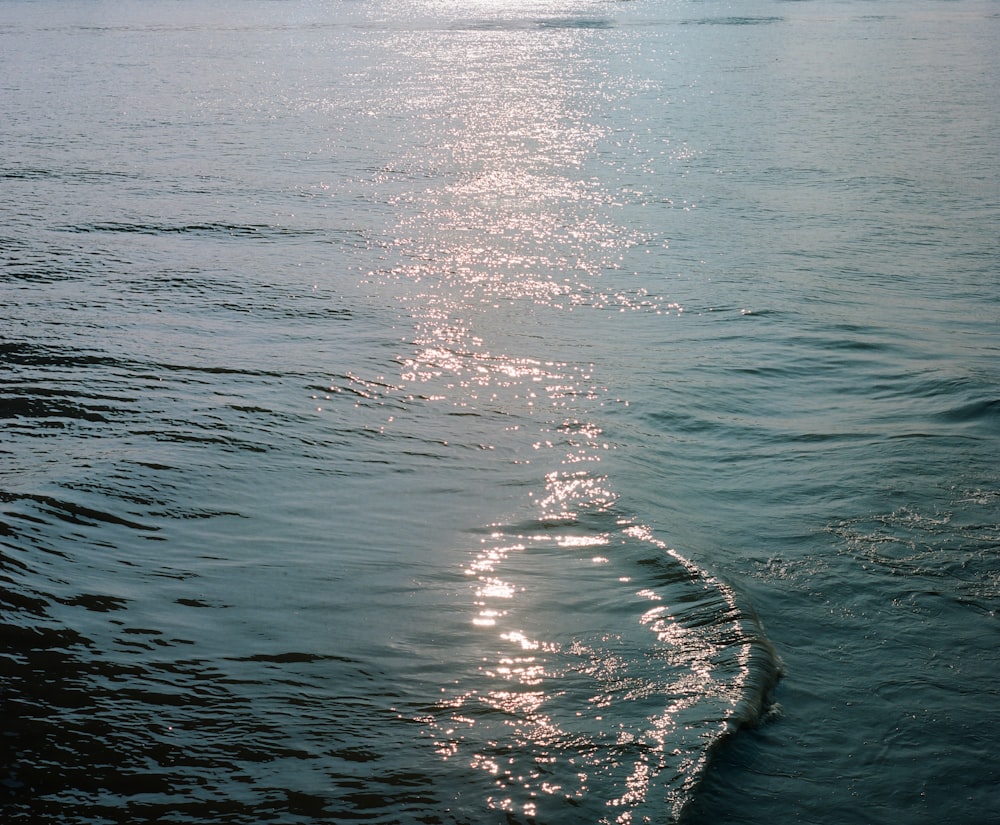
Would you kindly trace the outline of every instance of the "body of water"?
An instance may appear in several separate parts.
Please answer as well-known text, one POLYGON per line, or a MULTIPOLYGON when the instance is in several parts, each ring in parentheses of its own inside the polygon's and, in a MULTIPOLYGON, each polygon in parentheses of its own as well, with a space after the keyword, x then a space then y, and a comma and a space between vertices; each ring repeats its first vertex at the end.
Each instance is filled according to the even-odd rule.
POLYGON ((0 6, 0 800, 3 823, 603 823, 992 823, 1000 809, 1000 771, 994 758, 1000 602, 1000 6, 991 0, 806 2, 694 0, 286 0, 11 0, 0 6))

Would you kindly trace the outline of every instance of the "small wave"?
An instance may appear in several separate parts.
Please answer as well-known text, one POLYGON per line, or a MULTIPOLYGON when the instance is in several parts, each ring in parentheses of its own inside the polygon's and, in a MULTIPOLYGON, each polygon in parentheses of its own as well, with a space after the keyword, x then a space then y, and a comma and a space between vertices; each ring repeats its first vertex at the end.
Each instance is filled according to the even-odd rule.
POLYGON ((644 817, 676 820, 692 798, 719 743, 743 728, 758 725, 768 714, 783 667, 754 612, 743 605, 733 589, 654 538, 648 528, 629 523, 610 507, 598 507, 558 523, 546 517, 495 526, 467 572, 476 582, 478 614, 473 621, 485 634, 483 650, 497 649, 446 693, 435 712, 422 720, 444 760, 462 759, 492 777, 495 794, 485 802, 514 822, 639 821, 644 817), (622 555, 636 557, 642 575, 621 576, 621 566, 605 567, 622 555), (538 615, 517 602, 536 600, 544 587, 545 609, 538 615), (591 617, 603 616, 600 627, 591 617))

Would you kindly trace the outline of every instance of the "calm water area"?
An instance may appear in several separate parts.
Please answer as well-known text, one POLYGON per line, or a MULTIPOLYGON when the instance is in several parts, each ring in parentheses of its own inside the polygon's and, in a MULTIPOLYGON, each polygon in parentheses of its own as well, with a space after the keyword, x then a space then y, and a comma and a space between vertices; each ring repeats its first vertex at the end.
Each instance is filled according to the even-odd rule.
POLYGON ((994 0, 122 0, 7 0, 0 5, 0 814, 3 825, 138 823, 438 823, 442 825, 994 824, 1000 812, 1000 659, 1000 4, 994 0))

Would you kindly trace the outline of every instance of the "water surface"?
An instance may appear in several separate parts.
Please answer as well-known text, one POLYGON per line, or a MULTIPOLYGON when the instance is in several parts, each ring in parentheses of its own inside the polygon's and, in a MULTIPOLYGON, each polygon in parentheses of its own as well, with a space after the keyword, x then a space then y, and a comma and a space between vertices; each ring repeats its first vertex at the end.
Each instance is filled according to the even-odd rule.
POLYGON ((1000 803, 990 732, 997 722, 998 378, 998 16, 993 3, 581 2, 176 2, 167 4, 16 0, 0 8, 0 215, 0 502, 4 822, 634 822, 988 823, 1000 803))

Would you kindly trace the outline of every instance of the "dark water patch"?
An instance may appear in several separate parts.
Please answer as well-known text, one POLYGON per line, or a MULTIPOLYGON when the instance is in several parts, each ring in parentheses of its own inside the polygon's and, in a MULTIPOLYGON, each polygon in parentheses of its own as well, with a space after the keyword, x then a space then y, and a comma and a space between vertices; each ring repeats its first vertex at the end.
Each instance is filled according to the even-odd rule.
POLYGON ((4 179, 19 180, 34 180, 57 177, 59 173, 52 170, 40 169, 18 169, 16 170, 6 170, 0 171, 0 178, 4 179))
POLYGON ((179 469, 178 467, 171 465, 164 464, 156 462, 140 460, 134 460, 134 465, 155 471, 175 471, 179 469))
POLYGON ((785 22, 786 18, 779 16, 725 16, 721 17, 708 17, 681 21, 683 25, 736 26, 746 26, 767 25, 785 22))
POLYGON ((678 410, 662 410, 658 411, 652 411, 645 414, 650 422, 668 432, 678 434, 684 433, 689 434, 695 434, 712 430, 716 426, 714 422, 701 416, 695 415, 690 412, 678 410))
MULTIPOLYGON (((93 284, 95 277, 95 267, 106 269, 124 264, 124 260, 119 250, 99 249, 72 243, 68 244, 54 234, 34 228, 30 240, 25 239, 0 237, 0 282, 5 282, 26 289, 47 284, 56 285, 84 279, 93 284)), ((78 300, 83 296, 75 295, 78 300)))
POLYGON ((613 28, 615 24, 613 20, 606 18, 576 17, 528 18, 516 17, 478 20, 473 22, 461 22, 452 24, 450 31, 519 32, 541 31, 554 29, 561 30, 603 30, 613 28))
POLYGON ((55 599, 64 606, 74 607, 78 606, 90 611, 103 613, 127 609, 129 600, 117 597, 92 594, 81 594, 70 598, 55 599))
MULTIPOLYGON (((6 610, 15 610, 41 614, 49 603, 46 599, 36 595, 16 591, 14 580, 0 572, 0 583, 4 584, 0 591, 0 604, 6 610)), ((3 558, 0 562, 0 570, 10 564, 10 560, 3 558)))
MULTIPOLYGON (((30 511, 8 510, 4 514, 12 521, 23 522, 20 530, 15 531, 11 529, 12 525, 9 522, 6 526, 9 535, 14 535, 20 539, 46 552, 67 560, 68 554, 38 540, 37 536, 31 535, 29 531, 33 528, 51 526, 51 520, 45 518, 30 511)), ((17 545, 7 545, 16 550, 22 549, 17 545)))
POLYGON ((8 503, 27 501, 39 505, 38 512, 55 516, 62 521, 75 525, 92 526, 103 524, 122 526, 145 532, 157 532, 160 527, 145 524, 111 513, 69 501, 65 501, 46 495, 27 493, 17 493, 0 490, 0 503, 8 503))
POLYGON ((162 479, 149 478, 145 479, 135 476, 129 469, 106 469, 99 478, 87 478, 65 482, 62 486, 65 490, 73 491, 87 496, 93 501, 102 500, 117 499, 151 512, 151 508, 168 506, 169 500, 164 494, 172 486, 162 479))
POLYGON ((241 304, 222 302, 218 306, 223 309, 250 314, 262 318, 294 321, 317 320, 347 321, 354 319, 354 312, 347 308, 330 306, 324 307, 276 306, 259 303, 241 304))
POLYGON ((0 282, 5 282, 25 285, 25 288, 36 285, 75 281, 88 277, 88 262, 80 262, 75 266, 66 264, 54 265, 49 260, 43 263, 27 262, 6 263, 0 271, 0 282))
POLYGON ((868 385, 872 395, 885 398, 942 399, 948 401, 988 387, 978 380, 970 376, 951 373, 939 369, 935 371, 908 371, 900 370, 889 373, 883 372, 872 376, 868 385))
POLYGON ((92 408, 55 403, 50 400, 44 402, 31 398, 0 398, 0 418, 19 419, 25 418, 46 420, 42 426, 63 426, 59 419, 88 421, 102 423, 108 423, 109 419, 97 412, 92 408))
POLYGON ((614 21, 608 18, 549 18, 537 21, 538 26, 543 29, 549 28, 564 29, 609 29, 614 27, 614 21))
MULTIPOLYGON (((33 656, 44 657, 47 651, 64 651, 76 647, 94 647, 93 643, 79 633, 69 628, 49 627, 39 623, 26 626, 4 622, 0 636, 4 645, 4 655, 21 659, 29 659, 33 656)), ((42 667, 35 670, 45 673, 58 669, 42 667)), ((16 675, 11 671, 12 678, 16 675)))
MULTIPOLYGON (((339 236, 326 229, 309 229, 267 224, 236 224, 213 222, 198 222, 183 224, 144 222, 109 221, 65 226, 64 231, 83 234, 100 233, 149 235, 154 236, 169 236, 173 235, 222 238, 244 241, 253 239, 270 242, 285 241, 297 239, 315 240, 320 239, 334 239, 339 236)), ((363 231, 345 230, 346 236, 352 240, 365 239, 363 231)))
POLYGON ((310 663, 324 661, 335 661, 353 664, 357 664, 357 660, 337 655, 296 652, 289 652, 277 654, 255 654, 245 657, 236 657, 232 661, 251 662, 262 662, 275 664, 310 663))
POLYGON ((979 423, 988 424, 995 428, 1000 424, 1000 399, 990 399, 988 400, 979 400, 959 405, 945 411, 937 413, 936 417, 942 421, 956 423, 979 423))
MULTIPOLYGON (((205 446, 212 445, 224 452, 235 452, 266 453, 270 452, 274 449, 273 445, 238 437, 234 435, 215 435, 192 431, 186 428, 181 429, 172 424, 161 429, 151 430, 134 429, 133 434, 137 436, 147 437, 156 442, 205 446)), ((226 429, 220 425, 219 429, 226 429)))
MULTIPOLYGON (((114 369, 128 370, 137 365, 99 351, 91 352, 75 347, 28 340, 8 340, 0 340, 0 362, 32 367, 75 369, 90 367, 106 367, 114 369)), ((115 399, 119 396, 109 396, 115 399)))
MULTIPOLYGON (((25 388, 33 394, 22 396, 12 396, 6 393, 0 394, 0 419, 45 419, 43 426, 59 425, 60 420, 71 421, 78 420, 99 423, 107 423, 127 412, 125 408, 94 404, 76 403, 65 397, 69 393, 38 387, 25 388)), ((119 399, 127 403, 133 399, 119 399)), ((89 400, 91 396, 83 395, 89 400)))
POLYGON ((229 408, 237 412, 245 413, 252 416, 260 414, 265 415, 273 415, 274 411, 270 409, 258 406, 237 404, 228 404, 229 408))
MULTIPOLYGON (((286 373, 250 368, 242 368, 226 366, 183 363, 156 362, 144 366, 171 372, 188 372, 198 375, 236 376, 257 377, 284 378, 286 373)), ((146 373, 135 377, 156 381, 163 377, 153 373, 146 373)))
POLYGON ((219 606, 211 604, 200 599, 182 598, 177 598, 175 603, 185 607, 204 608, 213 608, 219 606))
POLYGON ((190 505, 186 507, 174 506, 162 509, 152 509, 149 514, 154 517, 161 518, 175 519, 183 521, 191 520, 195 521, 204 520, 210 520, 223 517, 246 519, 251 517, 246 514, 231 510, 211 510, 190 505))
POLYGON ((64 181, 87 183, 100 182, 110 179, 114 181, 140 178, 138 174, 114 170, 83 169, 61 168, 57 169, 24 167, 0 170, 0 179, 33 181, 54 179, 64 181))
MULTIPOLYGON (((217 315, 220 310, 253 316, 253 322, 262 325, 272 321, 306 322, 359 321, 358 307, 347 305, 343 297, 313 285, 286 285, 267 282, 265 278, 241 273, 168 271, 155 269, 138 275, 123 273, 115 287, 123 292, 124 298, 145 302, 154 301, 157 312, 185 312, 195 315, 217 315)), ((288 336, 308 334, 303 330, 288 328, 288 336)))
POLYGON ((168 269, 148 273, 143 277, 131 279, 128 284, 131 291, 143 295, 163 295, 176 301, 184 297, 197 299, 230 296, 244 296, 248 293, 246 283, 225 273, 213 273, 204 269, 179 271, 168 269))

